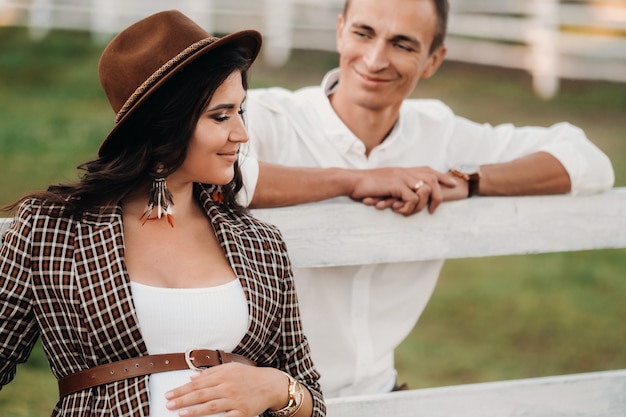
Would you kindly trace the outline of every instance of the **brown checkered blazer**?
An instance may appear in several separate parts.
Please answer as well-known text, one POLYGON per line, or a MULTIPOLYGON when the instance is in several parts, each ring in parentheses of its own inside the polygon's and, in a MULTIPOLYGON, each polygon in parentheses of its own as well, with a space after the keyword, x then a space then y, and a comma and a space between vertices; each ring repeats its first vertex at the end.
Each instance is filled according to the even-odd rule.
MULTIPOLYGON (((64 214, 64 209, 57 204, 27 200, 19 208, 13 223, 5 235, 0 251, 0 388, 13 378, 17 364, 26 361, 36 340, 40 335, 54 375, 59 378, 90 367, 147 354, 132 303, 130 284, 124 262, 124 249, 121 208, 115 207, 97 213, 86 213, 79 219, 64 214)), ((325 409, 318 381, 319 376, 312 363, 308 343, 302 332, 290 263, 284 242, 278 230, 247 215, 236 215, 211 201, 208 191, 197 186, 197 196, 203 205, 233 269, 242 283, 248 302, 250 321, 248 331, 234 351, 255 361, 261 366, 272 366, 293 374, 310 389, 314 399, 314 416, 325 416, 325 409)), ((149 416, 147 377, 138 377, 101 386, 66 396, 57 403, 52 416, 149 416)))

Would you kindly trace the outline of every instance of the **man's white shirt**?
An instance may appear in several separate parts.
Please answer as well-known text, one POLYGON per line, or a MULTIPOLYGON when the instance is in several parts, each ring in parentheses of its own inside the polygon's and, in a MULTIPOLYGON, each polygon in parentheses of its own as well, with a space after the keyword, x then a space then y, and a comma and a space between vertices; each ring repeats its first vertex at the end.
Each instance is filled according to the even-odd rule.
MULTIPOLYGON (((510 124, 496 126, 476 123, 455 115, 450 108, 438 100, 410 99, 404 101, 396 124, 385 140, 366 156, 364 144, 354 135, 335 113, 328 99, 339 81, 339 70, 333 70, 327 74, 320 87, 308 87, 292 92, 281 88, 253 89, 248 91, 247 114, 250 140, 241 152, 240 163, 244 179, 244 189, 238 197, 243 204, 250 203, 258 177, 258 160, 289 166, 306 167, 336 167, 358 169, 428 166, 442 172, 463 164, 484 164, 509 161, 533 152, 544 151, 553 155, 563 164, 570 177, 573 194, 589 194, 605 190, 613 186, 614 176, 610 161, 585 135, 582 130, 568 123, 559 123, 549 127, 516 127, 510 124)), ((388 392, 393 388, 396 378, 393 356, 394 350, 413 328, 431 296, 444 260, 342 267, 294 269, 304 331, 310 343, 314 362, 321 374, 320 382, 326 398, 388 392)), ((348 204, 356 204, 347 198, 343 198, 348 204)))

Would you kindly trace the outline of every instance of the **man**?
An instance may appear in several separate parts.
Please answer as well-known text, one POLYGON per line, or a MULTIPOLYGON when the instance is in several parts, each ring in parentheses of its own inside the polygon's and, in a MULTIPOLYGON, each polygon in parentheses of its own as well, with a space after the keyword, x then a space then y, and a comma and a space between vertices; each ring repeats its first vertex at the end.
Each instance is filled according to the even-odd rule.
MULTIPOLYGON (((337 25, 337 48, 340 55, 340 68, 327 74, 320 87, 311 87, 292 92, 278 88, 251 90, 247 96, 251 154, 259 159, 258 167, 252 157, 242 160, 246 193, 241 197, 253 207, 273 207, 310 202, 342 196, 407 215, 426 209, 432 213, 441 202, 477 195, 516 195, 601 192, 613 186, 614 176, 609 159, 585 137, 581 130, 565 122, 546 128, 481 125, 457 116, 439 100, 407 100, 420 79, 432 76, 445 58, 444 38, 449 7, 446 0, 347 0, 337 25)), ((419 262, 294 270, 304 329, 310 341, 313 358, 322 375, 321 382, 326 398, 393 391, 397 379, 392 354, 416 323, 434 289, 443 261, 419 262)))

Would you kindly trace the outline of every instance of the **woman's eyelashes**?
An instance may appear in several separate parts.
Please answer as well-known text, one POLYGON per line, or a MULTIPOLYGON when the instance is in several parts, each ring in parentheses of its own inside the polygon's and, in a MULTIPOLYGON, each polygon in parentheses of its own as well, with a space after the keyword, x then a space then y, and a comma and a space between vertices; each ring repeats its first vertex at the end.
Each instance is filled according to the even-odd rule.
POLYGON ((220 113, 218 114, 210 116, 213 117, 211 118, 218 122, 222 122, 226 121, 230 119, 230 116, 226 113, 220 113))
MULTIPOLYGON (((221 111, 218 113, 211 114, 210 117, 214 120, 218 122, 222 122, 226 121, 230 119, 233 111, 229 110, 230 111, 221 111)), ((245 113, 245 109, 240 107, 237 111, 237 115, 241 117, 243 120, 245 113)))

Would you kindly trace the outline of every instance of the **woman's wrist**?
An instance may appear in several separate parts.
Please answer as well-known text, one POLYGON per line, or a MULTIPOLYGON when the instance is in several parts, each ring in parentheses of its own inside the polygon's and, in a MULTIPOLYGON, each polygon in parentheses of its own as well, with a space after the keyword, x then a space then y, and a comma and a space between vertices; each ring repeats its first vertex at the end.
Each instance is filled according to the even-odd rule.
POLYGON ((280 371, 283 379, 287 382, 286 389, 283 385, 283 395, 280 396, 284 399, 286 393, 286 401, 283 401, 281 406, 277 407, 273 407, 269 409, 269 414, 274 417, 291 417, 296 415, 303 405, 305 396, 304 393, 304 387, 293 377, 285 372, 280 371))

